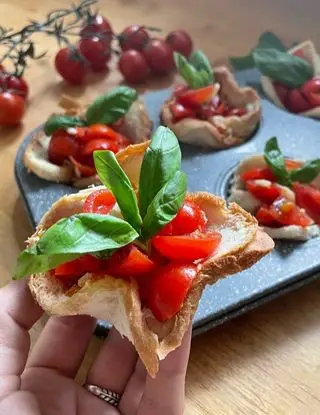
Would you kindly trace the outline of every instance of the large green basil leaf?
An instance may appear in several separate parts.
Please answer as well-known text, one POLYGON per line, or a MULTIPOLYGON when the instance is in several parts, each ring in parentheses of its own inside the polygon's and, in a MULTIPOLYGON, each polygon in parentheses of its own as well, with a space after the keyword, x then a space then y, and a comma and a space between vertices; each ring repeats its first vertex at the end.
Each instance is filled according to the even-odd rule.
POLYGON ((145 153, 141 168, 139 188, 139 199, 140 211, 143 219, 146 214, 149 206, 158 192, 166 183, 181 167, 181 152, 178 141, 174 133, 166 127, 160 126, 153 135, 151 143, 145 153))
POLYGON ((47 136, 51 136, 57 129, 65 129, 73 127, 81 126, 85 126, 86 124, 85 120, 77 116, 59 115, 52 114, 48 119, 44 125, 44 131, 47 136))
POLYGON ((102 183, 111 190, 117 201, 124 219, 126 220, 139 232, 142 222, 139 212, 137 199, 133 188, 128 177, 127 176, 120 166, 114 154, 109 151, 94 151, 94 160, 97 173, 102 183))
POLYGON ((159 230, 173 219, 182 205, 187 191, 187 179, 184 173, 178 170, 174 175, 160 190, 156 195, 149 207, 143 221, 143 238, 148 239, 155 235, 159 230))
POLYGON ((313 76, 313 69, 310 63, 303 59, 285 52, 270 48, 258 48, 253 51, 253 57, 256 67, 260 70, 262 74, 291 88, 301 87, 305 82, 313 76))
POLYGON ((309 183, 311 182, 319 175, 320 171, 320 159, 314 159, 316 160, 311 160, 306 162, 303 166, 297 169, 290 171, 290 177, 292 181, 298 181, 304 183, 309 183))
POLYGON ((130 108, 132 104, 137 98, 137 92, 136 90, 126 86, 120 86, 107 93, 104 95, 98 97, 88 108, 86 112, 86 119, 89 125, 94 124, 100 123, 105 124, 109 124, 113 123, 122 117, 127 113, 130 108))
POLYGON ((265 161, 272 170, 276 177, 279 183, 285 186, 291 186, 291 180, 289 174, 286 169, 285 165, 285 161, 280 149, 278 145, 277 138, 273 137, 267 141, 265 145, 264 154, 265 161))

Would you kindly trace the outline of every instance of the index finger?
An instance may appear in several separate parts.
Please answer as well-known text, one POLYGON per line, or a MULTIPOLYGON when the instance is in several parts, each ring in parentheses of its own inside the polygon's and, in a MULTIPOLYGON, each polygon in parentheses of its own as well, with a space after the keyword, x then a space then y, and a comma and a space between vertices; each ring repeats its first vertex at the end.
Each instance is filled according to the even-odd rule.
POLYGON ((24 369, 28 355, 30 344, 30 339, 28 331, 36 322, 41 316, 43 312, 34 300, 30 292, 26 280, 12 282, 7 286, 0 289, 0 400, 9 393, 18 389, 20 385, 20 376, 24 369))
POLYGON ((151 413, 154 415, 182 415, 184 410, 185 394, 185 379, 189 356, 192 330, 190 326, 184 338, 180 347, 169 354, 164 360, 160 362, 159 372, 154 380, 148 375, 145 389, 139 408, 138 415, 148 415, 151 413))

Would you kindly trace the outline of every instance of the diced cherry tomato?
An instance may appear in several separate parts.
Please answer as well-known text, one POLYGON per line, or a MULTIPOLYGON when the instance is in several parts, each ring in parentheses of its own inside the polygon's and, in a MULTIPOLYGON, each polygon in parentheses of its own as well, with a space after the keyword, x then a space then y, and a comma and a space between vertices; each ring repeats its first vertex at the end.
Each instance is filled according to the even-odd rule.
POLYGON ((234 108, 228 111, 227 116, 238 116, 240 117, 246 114, 246 109, 244 108, 234 108))
POLYGON ((304 227, 309 226, 315 222, 309 217, 305 211, 300 208, 294 203, 287 200, 283 198, 279 198, 270 206, 270 211, 273 217, 279 222, 284 225, 296 225, 304 227))
POLYGON ((177 98, 179 103, 183 104, 185 106, 193 108, 198 108, 203 104, 210 101, 213 97, 215 92, 215 88, 214 85, 209 85, 209 86, 201 88, 194 90, 190 90, 182 94, 177 98))
POLYGON ((82 177, 88 177, 92 176, 96 174, 96 170, 95 168, 84 164, 80 162, 73 157, 71 155, 70 159, 75 168, 82 177))
POLYGON ((270 207, 265 205, 262 205, 256 213, 256 217, 259 223, 260 224, 264 226, 273 227, 278 227, 282 225, 277 221, 275 219, 272 214, 270 210, 270 207))
POLYGON ((195 118, 196 116, 193 110, 177 102, 173 102, 175 103, 170 104, 170 109, 173 119, 174 122, 177 122, 183 119, 188 118, 195 118))
POLYGON ((156 236, 152 238, 152 243, 161 255, 169 259, 177 261, 193 261, 205 258, 212 254, 218 246, 221 240, 221 234, 217 232, 209 232, 205 234, 177 236, 156 236))
POLYGON ((93 273, 100 272, 103 268, 103 261, 89 254, 86 254, 76 259, 68 262, 67 262, 56 267, 54 271, 54 275, 59 278, 80 277, 88 272, 93 273))
POLYGON ((169 264, 169 265, 159 268, 152 277, 148 286, 147 300, 147 304, 156 318, 158 320, 163 322, 171 318, 180 311, 183 306, 186 297, 197 274, 197 270, 196 266, 188 264, 169 264))
POLYGON ((296 195, 296 201, 297 205, 304 209, 307 213, 316 223, 320 225, 320 190, 313 187, 309 185, 303 185, 299 183, 293 183, 293 189, 296 195))
POLYGON ((245 182, 249 180, 265 179, 266 180, 272 181, 276 181, 276 179, 271 169, 267 168, 255 168, 244 172, 241 176, 241 180, 245 182))
POLYGON ((83 213, 89 213, 108 214, 113 208, 116 203, 116 200, 111 191, 104 189, 100 189, 102 190, 97 190, 89 194, 84 203, 83 208, 83 213))
POLYGON ((49 161, 53 163, 58 165, 62 165, 65 161, 69 159, 69 156, 76 157, 79 150, 79 146, 77 142, 72 135, 68 134, 66 131, 59 129, 54 132, 50 140, 48 151, 48 157, 49 161))
POLYGON ((225 103, 220 103, 216 109, 215 110, 215 115, 219 115, 223 116, 227 114, 228 110, 228 109, 225 103))
POLYGON ((193 202, 189 201, 185 201, 183 205, 173 220, 169 223, 163 227, 159 233, 161 235, 178 235, 189 234, 197 230, 201 232, 205 232, 208 220, 205 213, 198 205, 193 202))
POLYGON ((135 246, 131 246, 131 248, 128 255, 124 256, 125 257, 118 261, 119 255, 116 260, 114 258, 107 261, 104 270, 107 273, 113 276, 121 278, 126 278, 135 277, 139 279, 139 277, 148 274, 152 273, 156 269, 156 265, 147 255, 142 252, 135 246))
POLYGON ((107 140, 118 142, 116 141, 121 141, 125 138, 122 135, 110 127, 104 124, 93 124, 88 127, 84 127, 85 133, 84 135, 79 135, 78 139, 82 141, 89 141, 93 139, 109 139, 107 140))
POLYGON ((176 98, 177 97, 186 92, 189 90, 188 86, 183 84, 178 84, 174 86, 173 94, 176 98))
POLYGON ((98 139, 93 139, 85 143, 81 150, 81 156, 86 160, 86 164, 94 166, 93 165, 93 155, 94 151, 103 150, 108 150, 114 152, 112 153, 117 153, 119 150, 119 145, 114 141, 104 138, 96 138, 98 139))
POLYGON ((248 180, 246 183, 246 187, 249 192, 258 199, 264 203, 269 204, 273 203, 281 194, 281 192, 278 186, 274 183, 270 183, 270 186, 263 186, 258 184, 253 180, 248 180))
POLYGON ((303 164, 303 163, 296 161, 288 159, 286 159, 285 162, 285 166, 288 171, 300 168, 303 164))

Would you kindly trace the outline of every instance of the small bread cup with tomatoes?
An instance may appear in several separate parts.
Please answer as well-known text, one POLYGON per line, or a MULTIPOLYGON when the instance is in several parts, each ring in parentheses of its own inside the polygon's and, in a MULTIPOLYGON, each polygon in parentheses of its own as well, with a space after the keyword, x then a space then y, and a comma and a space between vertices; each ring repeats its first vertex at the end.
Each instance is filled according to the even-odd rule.
POLYGON ((264 155, 254 155, 244 160, 239 164, 232 181, 229 200, 238 204, 256 217, 260 225, 274 239, 306 240, 320 235, 320 159, 311 160, 306 162, 290 159, 285 159, 278 145, 277 140, 274 136, 265 145, 264 155))
POLYGON ((256 219, 233 202, 228 207, 224 200, 209 193, 187 193, 187 178, 181 170, 181 152, 175 135, 166 127, 159 127, 148 148, 148 143, 141 144, 139 149, 127 147, 116 156, 110 151, 95 151, 94 158, 97 171, 104 186, 88 189, 64 197, 55 203, 42 219, 34 234, 28 241, 28 247, 19 255, 16 278, 30 275, 29 282, 30 290, 43 309, 52 315, 66 315, 87 314, 110 322, 124 336, 132 342, 151 376, 155 376, 161 359, 179 346, 197 308, 202 292, 206 285, 251 266, 270 251, 274 245, 272 239, 260 229, 256 219))
POLYGON ((133 88, 121 86, 95 99, 87 108, 83 108, 71 99, 65 96, 61 103, 67 112, 62 115, 52 114, 44 125, 44 129, 34 134, 25 150, 24 163, 28 170, 45 180, 62 183, 68 183, 79 188, 84 188, 91 184, 100 184, 94 164, 93 155, 94 150, 109 150, 116 153, 128 146, 147 141, 150 137, 152 129, 152 123, 148 116, 144 103, 138 98, 137 93, 133 88))
POLYGON ((239 87, 229 69, 225 67, 212 68, 207 58, 200 50, 192 54, 189 62, 181 55, 175 52, 175 59, 177 70, 187 84, 176 85, 172 97, 162 106, 161 119, 164 124, 174 131, 180 141, 189 144, 217 149, 229 147, 240 144, 249 139, 260 122, 261 114, 260 98, 254 89, 250 87, 239 87))

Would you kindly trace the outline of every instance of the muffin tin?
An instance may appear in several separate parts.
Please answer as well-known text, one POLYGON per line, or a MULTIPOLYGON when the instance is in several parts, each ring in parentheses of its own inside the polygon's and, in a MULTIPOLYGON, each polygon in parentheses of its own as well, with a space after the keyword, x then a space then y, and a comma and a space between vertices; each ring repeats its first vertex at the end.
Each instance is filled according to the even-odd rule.
MULTIPOLYGON (((229 277, 205 289, 193 322, 194 334, 198 334, 288 291, 306 284, 319 276, 320 266, 319 237, 305 242, 297 242, 277 241, 274 251, 248 270, 229 277)), ((250 140, 240 146, 218 151, 214 151, 181 144, 183 157, 182 168, 188 176, 189 191, 208 191, 227 198, 230 180, 239 161, 251 154, 263 152, 265 141, 276 135, 283 153, 301 159, 310 159, 320 155, 320 125, 318 121, 291 114, 277 107, 262 96, 262 109, 263 119, 250 140)), ((22 160, 24 150, 33 132, 25 138, 18 151, 15 166, 15 175, 27 213, 34 228, 43 215, 55 201, 65 194, 77 192, 72 187, 45 181, 27 172, 22 160)), ((154 121, 154 129, 159 125, 159 114, 161 106, 171 93, 171 89, 167 89, 143 95, 151 119, 154 121)), ((240 85, 258 85, 260 74, 253 69, 236 73, 236 78, 240 85)), ((104 335, 107 325, 101 321, 97 333, 104 335)))

